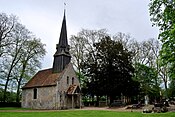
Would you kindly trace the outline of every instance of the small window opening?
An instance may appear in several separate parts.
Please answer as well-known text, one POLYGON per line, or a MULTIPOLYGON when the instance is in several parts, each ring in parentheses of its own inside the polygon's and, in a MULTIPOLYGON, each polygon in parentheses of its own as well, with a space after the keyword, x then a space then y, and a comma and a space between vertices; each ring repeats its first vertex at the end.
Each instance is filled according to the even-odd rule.
POLYGON ((74 77, 72 77, 72 86, 74 83, 74 77))
POLYGON ((34 92, 34 94, 33 99, 37 99, 37 89, 35 87, 34 92))
POLYGON ((69 77, 67 75, 67 84, 69 84, 69 77))

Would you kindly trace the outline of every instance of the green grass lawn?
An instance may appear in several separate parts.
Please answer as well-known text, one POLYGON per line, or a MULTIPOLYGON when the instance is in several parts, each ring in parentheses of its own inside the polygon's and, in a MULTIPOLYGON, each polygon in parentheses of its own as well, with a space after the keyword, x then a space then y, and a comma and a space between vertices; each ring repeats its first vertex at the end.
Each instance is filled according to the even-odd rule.
MULTIPOLYGON (((175 117, 175 113, 170 112, 166 113, 155 113, 143 114, 140 112, 118 112, 110 111, 94 110, 69 110, 63 111, 47 112, 24 112, 26 111, 22 112, 4 112, 5 109, 6 111, 7 109, 8 108, 4 109, 1 108, 0 110, 4 110, 3 111, 3 112, 0 112, 0 117, 175 117)), ((14 108, 11 108, 11 110, 14 110, 14 108)))
POLYGON ((27 108, 22 108, 18 107, 20 108, 16 107, 0 107, 0 111, 3 110, 32 110, 28 108, 26 109, 27 108))

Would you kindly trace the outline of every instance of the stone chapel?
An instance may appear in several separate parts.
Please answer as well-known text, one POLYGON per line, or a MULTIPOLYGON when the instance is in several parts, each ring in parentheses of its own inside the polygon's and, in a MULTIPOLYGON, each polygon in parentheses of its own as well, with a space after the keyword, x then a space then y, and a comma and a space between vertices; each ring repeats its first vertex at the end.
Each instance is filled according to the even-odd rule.
POLYGON ((24 87, 22 87, 22 106, 23 108, 44 109, 63 109, 76 108, 80 108, 81 106, 81 91, 80 84, 79 80, 76 75, 72 64, 70 61, 71 61, 71 56, 69 52, 70 46, 69 48, 67 37, 66 21, 65 10, 64 13, 61 30, 60 35, 59 42, 56 46, 56 51, 54 55, 54 59, 52 68, 42 70, 38 72, 26 83, 24 87))

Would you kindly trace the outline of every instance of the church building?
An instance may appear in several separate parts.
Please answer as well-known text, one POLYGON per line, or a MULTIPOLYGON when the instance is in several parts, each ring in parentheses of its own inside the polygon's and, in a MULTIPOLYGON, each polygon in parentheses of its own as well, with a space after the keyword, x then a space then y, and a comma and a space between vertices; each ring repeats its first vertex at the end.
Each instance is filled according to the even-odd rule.
POLYGON ((28 81, 22 89, 22 106, 23 108, 44 109, 63 109, 76 108, 80 108, 81 106, 81 95, 80 91, 81 89, 79 80, 76 75, 71 62, 71 56, 69 52, 70 46, 69 48, 67 37, 66 21, 65 10, 64 13, 61 30, 59 41, 59 42, 56 46, 56 51, 54 55, 53 67, 51 68, 42 70, 36 73, 31 80, 28 81))

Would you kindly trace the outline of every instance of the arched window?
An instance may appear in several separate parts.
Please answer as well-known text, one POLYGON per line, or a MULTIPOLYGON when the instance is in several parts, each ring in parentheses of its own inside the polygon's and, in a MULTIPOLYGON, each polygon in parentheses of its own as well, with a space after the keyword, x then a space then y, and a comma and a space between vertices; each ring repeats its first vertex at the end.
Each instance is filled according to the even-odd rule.
POLYGON ((72 77, 72 86, 74 83, 74 77, 72 77))
POLYGON ((69 86, 69 76, 67 76, 67 83, 69 86))
POLYGON ((34 88, 33 93, 33 99, 37 99, 37 88, 34 88))

